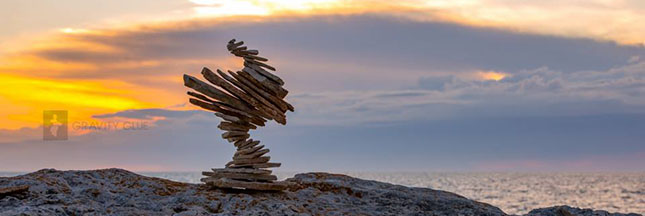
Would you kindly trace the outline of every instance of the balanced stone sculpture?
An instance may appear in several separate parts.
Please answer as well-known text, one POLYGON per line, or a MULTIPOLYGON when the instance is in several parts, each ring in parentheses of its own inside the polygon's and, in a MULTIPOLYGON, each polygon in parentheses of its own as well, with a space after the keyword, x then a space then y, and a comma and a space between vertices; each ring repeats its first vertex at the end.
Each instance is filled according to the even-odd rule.
POLYGON ((200 180, 214 187, 259 190, 283 190, 288 187, 288 183, 276 181, 277 177, 267 168, 278 167, 282 164, 269 162, 271 157, 265 155, 269 152, 258 140, 250 139, 249 130, 265 125, 266 120, 274 120, 282 125, 286 124, 286 111, 294 111, 294 107, 284 100, 288 91, 282 87, 285 83, 282 79, 268 71, 275 71, 275 68, 267 64, 268 59, 258 56, 259 51, 247 49, 243 41, 230 40, 227 45, 227 49, 234 55, 244 59, 244 68, 236 72, 230 71, 224 72, 218 69, 214 72, 205 67, 201 72, 202 76, 209 82, 204 82, 192 76, 184 74, 184 85, 197 92, 188 91, 188 95, 192 96, 188 102, 204 109, 215 112, 215 116, 223 119, 218 128, 227 132, 222 134, 222 138, 234 144, 237 149, 231 161, 226 164, 224 168, 217 168, 201 173, 207 177, 200 180))

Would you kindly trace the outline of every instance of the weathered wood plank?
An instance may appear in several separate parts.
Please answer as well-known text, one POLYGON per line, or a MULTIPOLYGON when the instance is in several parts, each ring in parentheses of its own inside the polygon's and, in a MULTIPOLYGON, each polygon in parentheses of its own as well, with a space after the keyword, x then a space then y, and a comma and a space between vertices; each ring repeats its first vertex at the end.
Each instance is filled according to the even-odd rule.
POLYGON ((196 78, 189 75, 184 74, 184 85, 197 91, 211 98, 235 108, 242 111, 248 112, 252 112, 254 108, 249 106, 250 105, 245 104, 240 100, 212 86, 196 78))
MULTIPOLYGON (((240 100, 252 106, 253 107, 257 108, 261 106, 260 102, 254 98, 248 95, 243 91, 237 88, 213 72, 209 68, 204 67, 201 73, 207 81, 226 90, 229 93, 235 96, 240 100)), ((276 114, 272 113, 266 113, 263 109, 259 109, 261 114, 266 118, 273 118, 271 117, 276 114)), ((216 71, 221 75, 222 73, 219 69, 216 71)))
POLYGON ((263 149, 247 154, 243 154, 237 155, 233 157, 233 160, 250 159, 252 159, 261 157, 270 151, 269 149, 263 149))
POLYGON ((284 85, 284 81, 281 78, 274 74, 265 70, 258 65, 255 64, 249 61, 245 61, 244 64, 244 66, 248 67, 254 70, 260 74, 268 78, 282 86, 284 85))
MULTIPOLYGON (((256 91, 254 91, 252 87, 247 84, 243 83, 240 79, 236 77, 232 77, 220 71, 218 71, 222 77, 236 86, 243 90, 248 94, 262 103, 260 107, 270 111, 273 115, 273 119, 280 120, 279 122, 283 122, 282 119, 286 118, 283 111, 272 103, 268 101, 263 97, 259 95, 256 91)), ((235 76, 234 72, 228 71, 231 75, 235 76)))
POLYGON ((236 179, 253 180, 258 181, 256 180, 265 181, 274 181, 278 179, 275 175, 265 174, 257 174, 241 173, 237 173, 215 172, 202 172, 202 175, 207 176, 209 176, 215 178, 225 178, 236 179))
POLYGON ((256 169, 238 168, 212 168, 214 169, 210 169, 214 172, 236 173, 240 173, 257 174, 271 174, 272 172, 271 170, 261 169, 256 169))
POLYGON ((254 70, 246 66, 243 70, 238 72, 239 75, 243 76, 249 80, 258 87, 281 99, 285 98, 288 93, 288 91, 276 83, 261 75, 254 70))
MULTIPOLYGON (((274 104, 284 113, 288 110, 293 111, 293 106, 288 103, 285 101, 275 96, 270 94, 267 92, 257 88, 254 88, 257 92, 270 102, 274 104)), ((253 85, 249 80, 238 74, 232 73, 233 76, 241 82, 246 84, 249 85, 253 85)))
POLYGON ((234 156, 249 154, 253 153, 263 148, 264 146, 265 145, 261 145, 250 148, 248 148, 238 149, 234 154, 234 156))

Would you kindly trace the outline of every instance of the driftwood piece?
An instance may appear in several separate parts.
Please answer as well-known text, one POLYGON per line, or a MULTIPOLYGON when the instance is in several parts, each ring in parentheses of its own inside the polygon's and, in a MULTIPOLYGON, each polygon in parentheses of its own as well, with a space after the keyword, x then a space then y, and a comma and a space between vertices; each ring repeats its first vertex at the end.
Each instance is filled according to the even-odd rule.
POLYGON ((221 102, 237 109, 247 112, 251 113, 254 109, 245 104, 241 101, 218 89, 196 78, 189 75, 184 75, 184 85, 197 91, 211 98, 221 102))
POLYGON ((246 154, 242 154, 234 156, 233 159, 234 160, 249 159, 253 159, 261 157, 265 154, 269 152, 271 150, 267 149, 263 149, 250 153, 246 154))
MULTIPOLYGON (((275 111, 271 110, 262 109, 260 102, 255 99, 247 94, 243 91, 237 88, 207 68, 205 66, 202 71, 202 74, 206 80, 213 84, 222 88, 228 92, 235 96, 240 100, 254 107, 259 108, 260 114, 263 114, 263 117, 267 118, 271 118, 271 117, 276 115, 275 111)), ((218 68, 218 74, 223 74, 218 68)))
POLYGON ((253 147, 249 148, 245 148, 239 149, 234 154, 234 156, 250 154, 255 152, 263 148, 264 146, 265 145, 261 145, 253 147))
POLYGON ((259 141, 251 141, 253 142, 249 142, 242 145, 237 146, 239 150, 240 149, 251 148, 259 144, 261 142, 259 141))
POLYGON ((238 74, 246 78, 256 85, 256 87, 260 88, 282 99, 288 94, 288 91, 273 81, 270 80, 251 69, 252 68, 245 67, 242 71, 238 71, 238 74))
MULTIPOLYGON (((270 102, 278 106, 281 110, 281 111, 286 112, 287 110, 292 111, 294 110, 293 106, 281 99, 268 93, 268 92, 256 88, 257 92, 270 102)), ((252 84, 249 80, 240 75, 233 73, 232 73, 236 79, 240 80, 243 83, 247 85, 251 86, 252 84)))
POLYGON ((261 169, 253 169, 239 168, 235 169, 225 168, 215 168, 211 170, 214 172, 234 173, 238 173, 257 174, 271 174, 272 172, 271 170, 261 169))
MULTIPOLYGON (((249 96, 258 102, 259 102, 256 107, 257 107, 262 110, 266 110, 266 112, 268 112, 273 115, 274 118, 282 118, 283 114, 282 110, 281 110, 274 105, 258 95, 248 86, 243 84, 238 80, 237 80, 230 76, 218 70, 218 74, 226 80, 230 82, 234 85, 241 89, 249 96)), ((231 72, 229 71, 229 73, 233 73, 231 72)))
MULTIPOLYGON (((254 62, 256 61, 251 62, 245 61, 244 66, 248 67, 254 70, 260 74, 268 78, 277 83, 281 86, 284 85, 284 81, 280 78, 272 73, 267 71, 260 67, 259 62, 254 62)), ((261 63, 263 65, 268 66, 268 65, 261 63)))
POLYGON ((234 179, 253 180, 270 181, 274 181, 278 179, 275 175, 265 174, 257 174, 241 173, 237 173, 215 172, 202 172, 203 175, 212 177, 217 178, 227 178, 234 179))

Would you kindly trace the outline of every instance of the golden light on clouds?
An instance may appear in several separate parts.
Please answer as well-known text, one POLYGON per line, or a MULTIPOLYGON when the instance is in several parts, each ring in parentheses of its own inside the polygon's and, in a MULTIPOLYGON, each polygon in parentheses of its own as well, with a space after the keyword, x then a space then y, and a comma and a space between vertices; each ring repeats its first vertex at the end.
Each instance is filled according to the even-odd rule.
MULTIPOLYGON (((601 0, 579 1, 559 1, 555 2, 527 1, 479 0, 477 1, 460 1, 451 3, 447 1, 435 8, 447 12, 449 21, 484 27, 493 27, 515 31, 569 37, 578 37, 614 41, 624 44, 645 44, 645 18, 645 8, 632 5, 625 1, 605 1, 601 0)), ((429 3, 430 7, 437 6, 437 3, 429 3)))
POLYGON ((0 119, 0 127, 14 129, 26 126, 36 126, 41 123, 43 110, 52 109, 72 110, 70 114, 70 119, 84 120, 99 112, 112 112, 129 109, 152 107, 158 104, 144 102, 134 97, 137 93, 131 86, 122 82, 113 80, 77 80, 51 79, 5 74, 0 73, 0 80, 3 80, 3 85, 0 85, 0 97, 4 101, 3 112, 6 118, 0 119), (15 112, 7 112, 8 109, 15 112))
POLYGON ((91 31, 86 29, 70 28, 64 28, 59 30, 63 33, 70 34, 90 33, 89 32, 91 31))
MULTIPOLYGON (((41 71, 46 68, 48 75, 55 75, 57 74, 82 70, 91 70, 96 68, 96 66, 90 63, 69 62, 65 62, 55 61, 44 59, 40 57, 31 55, 19 55, 15 56, 6 56, 0 59, 0 74, 5 73, 17 74, 26 73, 32 71, 41 71)), ((36 74, 43 73, 41 72, 36 74)))
MULTIPOLYGON (((213 59, 177 59, 163 60, 133 55, 133 50, 100 41, 94 41, 89 38, 112 38, 130 31, 140 32, 138 28, 103 30, 62 29, 58 35, 52 35, 36 42, 25 45, 18 51, 0 56, 0 104, 4 104, 0 109, 0 129, 17 129, 25 127, 37 127, 41 125, 43 110, 69 110, 69 121, 101 122, 101 119, 93 119, 93 115, 117 112, 130 109, 163 108, 175 105, 182 101, 182 94, 167 86, 182 88, 181 77, 164 70, 149 76, 143 71, 185 64, 205 64, 213 59)), ((82 134, 84 131, 70 131, 74 135, 82 134)))
POLYGON ((229 0, 191 0, 189 1, 200 6, 194 7, 196 14, 204 16, 219 16, 242 15, 269 15, 286 12, 286 11, 297 12, 304 12, 323 9, 341 9, 346 2, 338 0, 295 0, 265 0, 261 1, 229 0))
POLYGON ((195 13, 199 16, 220 16, 243 15, 269 15, 270 13, 269 9, 252 3, 247 1, 237 1, 225 0, 221 1, 209 0, 190 0, 194 3, 201 6, 194 7, 195 13))
POLYGON ((486 0, 435 0, 431 1, 413 0, 396 1, 376 0, 189 0, 196 5, 193 9, 198 16, 205 16, 216 17, 238 15, 281 16, 292 14, 310 15, 335 14, 385 13, 422 21, 445 21, 475 26, 499 28, 513 31, 570 37, 578 37, 602 40, 609 40, 624 44, 645 44, 645 8, 637 7, 638 2, 596 0, 582 1, 575 0, 550 2, 534 1, 486 0))
POLYGON ((477 72, 478 77, 484 80, 491 80, 498 81, 503 79, 508 75, 503 73, 494 71, 481 71, 477 72))

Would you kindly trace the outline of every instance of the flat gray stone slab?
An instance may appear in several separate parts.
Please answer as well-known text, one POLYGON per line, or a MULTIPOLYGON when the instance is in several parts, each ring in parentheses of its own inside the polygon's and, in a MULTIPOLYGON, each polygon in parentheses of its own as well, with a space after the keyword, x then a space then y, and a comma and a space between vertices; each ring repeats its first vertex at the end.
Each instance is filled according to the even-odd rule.
POLYGON ((216 178, 203 178, 202 181, 203 182, 214 187, 220 188, 243 189, 250 190, 273 191, 281 191, 290 187, 293 183, 283 181, 271 182, 254 182, 242 181, 224 178, 214 179, 216 178))
POLYGON ((210 169, 214 172, 233 173, 238 173, 257 174, 271 174, 272 172, 271 170, 263 169, 259 169, 241 168, 212 168, 214 169, 210 169))
POLYGON ((256 181, 274 181, 278 179, 275 175, 265 174, 255 174, 239 173, 217 172, 202 172, 203 175, 208 176, 214 178, 224 178, 241 180, 256 181))

